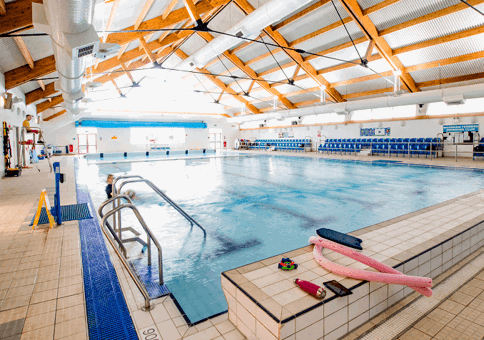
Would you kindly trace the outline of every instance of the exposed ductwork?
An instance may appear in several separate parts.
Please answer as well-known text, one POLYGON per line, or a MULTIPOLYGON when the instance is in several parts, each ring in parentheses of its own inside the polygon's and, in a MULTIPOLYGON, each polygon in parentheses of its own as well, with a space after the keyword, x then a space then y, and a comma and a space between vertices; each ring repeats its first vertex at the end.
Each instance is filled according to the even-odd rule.
POLYGON ((106 57, 107 52, 113 52, 120 46, 116 44, 100 44, 100 39, 92 24, 96 0, 44 0, 43 4, 32 3, 33 23, 35 28, 46 33, 51 37, 56 63, 56 68, 60 78, 55 84, 56 90, 61 91, 64 101, 64 105, 68 112, 75 114, 79 113, 79 102, 84 96, 82 89, 82 81, 86 67, 86 56, 95 56, 106 57))
MULTIPOLYGON (((253 39, 257 37, 261 32, 265 28, 295 12, 314 1, 312 0, 272 0, 267 3, 250 14, 237 24, 228 30, 226 33, 242 37, 253 39)), ((178 65, 177 68, 183 70, 192 70, 197 67, 201 68, 224 52, 243 42, 241 39, 224 35, 220 35, 198 51, 178 65)))
POLYGON ((240 123, 252 121, 256 121, 313 115, 322 114, 348 112, 359 110, 411 105, 425 104, 438 102, 442 102, 447 98, 461 98, 461 100, 484 97, 484 84, 464 86, 426 91, 404 94, 396 96, 381 97, 324 105, 307 107, 298 109, 278 111, 262 114, 258 114, 242 116, 227 119, 228 122, 233 122, 240 123))

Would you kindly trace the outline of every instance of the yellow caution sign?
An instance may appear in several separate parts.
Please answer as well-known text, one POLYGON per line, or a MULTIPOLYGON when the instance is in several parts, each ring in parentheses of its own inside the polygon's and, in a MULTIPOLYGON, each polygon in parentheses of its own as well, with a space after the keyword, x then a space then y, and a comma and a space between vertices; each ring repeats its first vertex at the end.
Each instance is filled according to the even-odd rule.
POLYGON ((55 221, 50 211, 51 207, 50 206, 49 200, 45 189, 44 188, 41 192, 37 211, 35 217, 32 230, 33 229, 38 225, 39 220, 43 205, 45 204, 46 212, 49 220, 50 228, 53 228, 55 221))

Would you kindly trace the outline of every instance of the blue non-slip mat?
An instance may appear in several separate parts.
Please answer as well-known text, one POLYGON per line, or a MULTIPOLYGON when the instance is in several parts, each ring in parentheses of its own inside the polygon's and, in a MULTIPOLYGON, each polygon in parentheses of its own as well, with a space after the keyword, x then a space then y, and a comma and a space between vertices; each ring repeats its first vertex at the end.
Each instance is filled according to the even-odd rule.
POLYGON ((157 250, 156 247, 153 251, 153 255, 152 262, 151 266, 148 266, 147 255, 140 259, 135 259, 129 262, 131 265, 138 275, 138 276, 144 284, 148 292, 151 299, 155 299, 162 296, 171 294, 166 285, 160 285, 159 280, 158 259, 156 254, 157 250))
MULTIPOLYGON (((138 339, 138 337, 123 294, 113 265, 110 258, 97 218, 91 218, 79 221, 84 285, 89 336, 89 340, 127 340, 138 339)), ((79 185, 77 173, 79 171, 77 159, 75 159, 76 169, 76 179, 77 199, 78 203, 88 203, 92 205, 87 186, 79 185)))
MULTIPOLYGON (((84 203, 80 204, 67 205, 61 206, 61 211, 62 221, 65 222, 69 221, 87 219, 92 217, 90 213, 88 203, 84 203)), ((43 207, 40 216, 38 224, 44 224, 49 222, 45 207, 43 207)), ((34 223, 35 215, 30 224, 31 227, 34 223)), ((51 211, 53 211, 53 207, 51 211)))

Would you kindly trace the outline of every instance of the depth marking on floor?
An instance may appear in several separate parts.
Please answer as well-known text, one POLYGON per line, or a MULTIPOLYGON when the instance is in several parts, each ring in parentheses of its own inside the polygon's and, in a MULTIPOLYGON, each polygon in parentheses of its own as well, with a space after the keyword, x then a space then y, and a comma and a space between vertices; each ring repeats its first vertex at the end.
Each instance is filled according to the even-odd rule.
POLYGON ((432 297, 428 298, 421 296, 416 300, 400 312, 394 316, 385 321, 360 339, 365 340, 370 340, 393 339, 435 308, 438 305, 444 301, 460 287, 482 270, 484 266, 484 252, 445 280, 434 289, 432 297))

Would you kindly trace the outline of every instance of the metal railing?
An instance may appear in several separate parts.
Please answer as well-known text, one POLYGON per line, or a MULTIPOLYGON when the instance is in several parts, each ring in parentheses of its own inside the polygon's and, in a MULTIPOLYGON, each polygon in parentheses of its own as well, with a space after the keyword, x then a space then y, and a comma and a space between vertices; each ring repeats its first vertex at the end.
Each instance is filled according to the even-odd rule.
MULTIPOLYGON (((118 190, 116 187, 116 182, 118 181, 113 182, 113 192, 115 196, 121 190, 124 185, 132 183, 146 183, 149 187, 169 204, 177 211, 186 219, 188 220, 192 227, 195 225, 199 227, 203 232, 206 238, 206 232, 204 228, 188 214, 180 207, 175 203, 166 195, 155 185, 150 181, 145 179, 140 176, 131 176, 132 177, 138 177, 138 179, 129 180, 123 181, 118 190)), ((120 179, 126 179, 130 177, 128 176, 122 176, 125 178, 117 178, 120 179)), ((117 219, 120 220, 120 214, 117 219)))
POLYGON ((152 240, 158 250, 159 283, 163 285, 163 272, 162 249, 158 241, 149 228, 136 207, 132 203, 131 199, 125 195, 117 195, 105 201, 99 208, 98 213, 102 219, 101 230, 113 248, 131 277, 142 294, 145 300, 145 304, 142 310, 147 311, 155 307, 150 304, 150 297, 143 283, 139 279, 127 261, 126 254, 126 250, 121 239, 117 237, 115 231, 109 226, 108 219, 109 217, 126 208, 131 209, 137 218, 147 235, 148 261, 148 265, 151 265, 151 242, 152 240), (128 203, 117 206, 104 215, 102 210, 110 203, 124 198, 128 203), (114 238, 123 252, 124 256, 115 245, 112 238, 114 238), (107 233, 106 226, 110 233, 107 233))
POLYGON ((400 155, 411 157, 414 155, 420 156, 421 155, 437 157, 443 150, 443 144, 441 140, 433 141, 417 141, 413 140, 405 141, 376 141, 371 139, 360 141, 333 141, 328 139, 317 147, 318 152, 334 153, 347 154, 352 154, 356 155, 362 151, 369 151, 371 155, 384 155, 390 157, 391 154, 400 155), (425 149, 421 147, 425 145, 425 149))
POLYGON ((313 146, 314 142, 309 141, 305 138, 306 139, 295 139, 293 140, 289 139, 282 141, 276 139, 272 139, 267 141, 255 140, 257 141, 249 141, 247 144, 247 149, 252 150, 265 151, 273 149, 276 151, 306 152, 308 148, 312 150, 314 149, 313 146))

